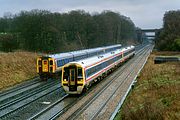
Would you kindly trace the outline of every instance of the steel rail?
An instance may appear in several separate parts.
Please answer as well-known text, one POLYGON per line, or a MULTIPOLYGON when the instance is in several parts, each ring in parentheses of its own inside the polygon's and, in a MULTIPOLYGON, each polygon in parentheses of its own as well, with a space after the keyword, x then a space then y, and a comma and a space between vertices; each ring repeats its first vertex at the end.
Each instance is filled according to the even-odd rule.
POLYGON ((15 93, 19 90, 27 87, 35 84, 41 82, 39 78, 37 77, 35 78, 31 79, 33 80, 28 81, 16 86, 16 87, 11 88, 7 89, 9 90, 1 91, 0 96, 0 98, 2 98, 6 96, 7 95, 12 94, 10 93, 15 93))
POLYGON ((11 99, 9 98, 2 101, 0 102, 7 101, 3 104, 0 104, 0 110, 4 109, 12 105, 16 104, 16 103, 21 101, 38 93, 48 88, 50 88, 50 87, 55 85, 56 83, 51 82, 50 84, 46 84, 40 85, 35 88, 32 88, 32 91, 26 91, 20 94, 22 94, 22 95, 15 97, 17 96, 13 96, 13 98, 11 99), (11 100, 8 100, 9 99, 11 100))
POLYGON ((55 106, 61 102, 63 101, 61 100, 63 100, 69 95, 67 94, 63 96, 61 97, 63 98, 61 98, 57 101, 44 109, 30 118, 27 120, 34 120, 38 118, 40 116, 45 113, 49 110, 51 109, 55 106))
MULTIPOLYGON (((14 112, 16 112, 21 109, 28 105, 41 98, 47 95, 52 93, 53 92, 57 90, 62 89, 61 85, 60 87, 56 87, 52 85, 51 86, 50 88, 46 87, 47 88, 49 89, 42 90, 42 89, 35 94, 36 95, 37 96, 33 97, 34 95, 30 96, 34 98, 29 101, 24 103, 19 106, 8 111, 6 111, 6 109, 3 110, 5 111, 3 114, 1 110, 0 118, 4 118, 9 115, 13 113, 14 112), (37 95, 36 94, 39 94, 39 96, 37 95), (47 90, 50 89, 52 90, 47 90), (41 93, 38 93, 39 92, 41 93)), ((28 100, 30 97, 27 97, 28 100)))

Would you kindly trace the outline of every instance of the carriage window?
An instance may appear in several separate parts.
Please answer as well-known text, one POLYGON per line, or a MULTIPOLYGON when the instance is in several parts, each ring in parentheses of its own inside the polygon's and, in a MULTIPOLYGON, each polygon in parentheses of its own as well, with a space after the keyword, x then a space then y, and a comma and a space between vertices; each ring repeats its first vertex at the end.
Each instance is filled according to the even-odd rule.
POLYGON ((68 59, 64 59, 64 64, 68 63, 68 59))
POLYGON ((78 79, 82 79, 82 68, 78 68, 78 79))
POLYGON ((57 61, 58 67, 63 66, 62 60, 59 60, 57 61))
POLYGON ((65 60, 63 58, 62 63, 63 66, 65 64, 65 60))

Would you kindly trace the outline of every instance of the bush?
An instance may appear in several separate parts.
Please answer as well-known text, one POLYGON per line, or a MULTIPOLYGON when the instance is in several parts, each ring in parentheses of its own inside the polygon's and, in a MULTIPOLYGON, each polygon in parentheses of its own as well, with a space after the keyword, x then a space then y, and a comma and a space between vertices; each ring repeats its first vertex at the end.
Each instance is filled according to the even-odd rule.
POLYGON ((175 51, 180 51, 180 38, 176 39, 175 39, 173 44, 172 45, 172 50, 175 51))
POLYGON ((10 34, 1 34, 0 37, 0 44, 1 42, 0 49, 1 51, 10 52, 11 52, 15 49, 19 47, 18 46, 17 40, 15 36, 16 35, 10 34))

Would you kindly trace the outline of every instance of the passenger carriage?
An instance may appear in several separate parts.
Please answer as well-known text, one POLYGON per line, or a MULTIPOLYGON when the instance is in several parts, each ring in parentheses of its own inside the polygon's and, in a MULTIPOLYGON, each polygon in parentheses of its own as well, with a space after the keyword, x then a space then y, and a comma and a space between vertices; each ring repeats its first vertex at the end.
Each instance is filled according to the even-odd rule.
POLYGON ((76 61, 86 58, 91 57, 97 55, 98 55, 111 51, 118 49, 121 47, 121 44, 116 44, 118 45, 114 45, 108 46, 95 48, 82 50, 75 51, 71 52, 56 54, 46 56, 42 56, 37 58, 37 72, 40 76, 41 79, 46 79, 50 78, 60 71, 61 71, 62 66, 69 62, 76 61))
POLYGON ((68 94, 81 94, 83 90, 84 90, 90 86, 90 84, 96 81, 101 79, 102 77, 106 75, 116 66, 120 63, 125 61, 129 58, 133 56, 135 53, 135 51, 134 46, 131 46, 124 48, 113 51, 100 55, 88 58, 74 62, 67 63, 67 64, 62 67, 62 78, 61 82, 64 89, 68 94))

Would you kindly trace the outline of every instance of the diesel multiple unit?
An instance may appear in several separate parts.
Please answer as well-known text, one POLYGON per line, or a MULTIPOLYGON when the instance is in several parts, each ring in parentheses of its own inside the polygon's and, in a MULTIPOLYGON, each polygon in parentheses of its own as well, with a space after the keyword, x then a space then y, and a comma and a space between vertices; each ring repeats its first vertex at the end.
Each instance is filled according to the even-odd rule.
POLYGON ((37 72, 40 76, 41 79, 46 79, 50 78, 54 76, 60 71, 61 71, 62 66, 68 63, 73 61, 77 61, 82 59, 94 56, 99 55, 112 51, 116 50, 121 48, 121 45, 119 44, 115 45, 108 46, 89 49, 82 50, 76 51, 63 53, 50 55, 46 56, 41 56, 37 58, 37 72))
POLYGON ((129 46, 127 47, 118 49, 99 55, 83 59, 82 59, 78 61, 70 62, 66 64, 62 67, 62 77, 61 82, 64 89, 68 94, 81 94, 83 90, 86 90, 91 84, 92 83, 98 80, 100 80, 105 76, 114 68, 119 64, 134 56, 135 52, 135 47, 133 46, 129 46))

